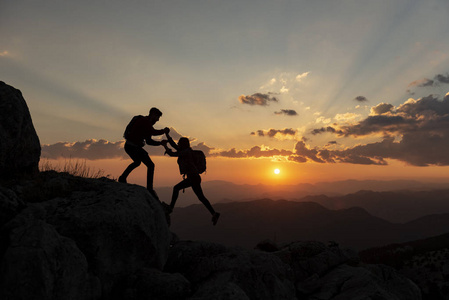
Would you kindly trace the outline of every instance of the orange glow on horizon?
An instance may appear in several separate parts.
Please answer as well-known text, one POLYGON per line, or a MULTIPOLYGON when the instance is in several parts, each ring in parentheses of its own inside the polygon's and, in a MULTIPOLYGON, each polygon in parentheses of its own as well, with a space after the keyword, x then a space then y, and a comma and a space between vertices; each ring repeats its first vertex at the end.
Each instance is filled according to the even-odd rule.
MULTIPOLYGON (((449 181, 449 167, 419 167, 411 166, 395 161, 389 161, 389 166, 342 164, 299 163, 273 161, 267 158, 253 159, 239 159, 208 157, 207 162, 207 170, 202 176, 203 181, 223 180, 238 184, 246 184, 255 185, 259 184, 272 185, 294 185, 302 183, 332 182, 350 179, 363 180, 371 179, 380 180, 409 179, 440 182, 449 181), (278 174, 274 173, 275 168, 279 170, 278 174)), ((182 180, 175 158, 155 156, 151 158, 156 165, 155 170, 154 187, 172 186, 182 180)), ((99 169, 104 170, 104 174, 116 179, 131 162, 131 159, 104 159, 100 160, 86 160, 87 166, 94 170, 99 169)), ((146 167, 142 164, 129 175, 128 183, 146 185, 146 167)), ((48 161, 53 164, 60 166, 64 164, 64 159, 56 160, 47 160, 43 157, 40 163, 48 161)), ((82 162, 83 158, 78 160, 82 162)))

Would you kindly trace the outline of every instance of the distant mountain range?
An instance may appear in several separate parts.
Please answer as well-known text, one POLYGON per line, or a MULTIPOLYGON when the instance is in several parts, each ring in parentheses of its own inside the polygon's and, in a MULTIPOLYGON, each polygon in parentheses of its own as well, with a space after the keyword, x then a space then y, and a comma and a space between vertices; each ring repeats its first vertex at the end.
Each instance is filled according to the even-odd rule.
POLYGON ((410 190, 385 192, 365 191, 360 191, 356 193, 340 196, 329 197, 325 195, 311 196, 302 197, 299 201, 312 202, 318 203, 329 209, 342 209, 354 207, 359 207, 363 208, 373 215, 382 218, 391 222, 400 223, 408 222, 418 218, 433 214, 449 213, 449 189, 443 189, 441 190, 415 191, 410 190))
POLYGON ((181 239, 204 240, 235 246, 241 246, 251 248, 264 239, 270 239, 280 243, 301 240, 315 240, 325 242, 334 241, 343 246, 364 249, 371 247, 403 242, 425 238, 447 232, 449 227, 449 213, 430 215, 402 224, 390 222, 378 217, 373 216, 364 209, 356 207, 334 210, 328 209, 318 203, 263 199, 263 200, 233 202, 229 203, 220 203, 213 205, 222 215, 216 227, 212 226, 209 213, 202 204, 182 208, 177 207, 172 215, 172 223, 171 230, 178 235, 181 239))
MULTIPOLYGON (((396 223, 404 223, 430 214, 449 213, 449 183, 426 183, 408 180, 383 181, 369 180, 360 181, 354 180, 345 180, 347 181, 327 182, 313 184, 306 184, 278 186, 260 185, 239 185, 224 181, 209 181, 202 184, 205 195, 213 204, 218 203, 247 201, 260 199, 285 200, 301 202, 317 202, 326 208, 334 210, 355 207, 362 207, 372 215, 396 223)), ((183 207, 200 203, 190 188, 181 193, 177 202, 177 207, 183 207)), ((160 199, 165 202, 170 203, 172 187, 157 188, 160 199)))
MULTIPOLYGON (((216 181, 203 181, 202 186, 205 194, 212 203, 225 202, 244 201, 266 198, 277 200, 281 199, 290 200, 297 200, 306 196, 313 195, 340 196, 364 190, 375 191, 401 191, 405 190, 416 191, 425 191, 439 189, 449 189, 449 182, 423 182, 412 180, 391 180, 387 181, 377 180, 350 180, 330 182, 321 182, 313 184, 306 183, 295 185, 266 185, 260 184, 256 185, 240 184, 236 184, 231 182, 215 180, 216 181)), ((185 194, 181 194, 179 200, 178 206, 186 206, 199 203, 191 189, 186 189, 185 194)), ((172 192, 172 187, 160 187, 156 189, 159 196, 164 202, 169 202, 172 192)))

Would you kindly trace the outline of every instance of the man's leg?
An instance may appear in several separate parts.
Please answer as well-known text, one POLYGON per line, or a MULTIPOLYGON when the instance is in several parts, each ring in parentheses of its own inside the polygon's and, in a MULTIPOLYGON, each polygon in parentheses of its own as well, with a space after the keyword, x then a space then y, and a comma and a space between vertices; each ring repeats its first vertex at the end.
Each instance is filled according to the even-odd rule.
POLYGON ((142 154, 142 161, 147 167, 147 189, 149 190, 153 190, 153 186, 154 174, 155 165, 150 158, 148 154, 144 149, 145 154, 142 154))
POLYGON ((119 178, 117 181, 126 183, 126 180, 130 173, 141 164, 141 160, 139 156, 139 148, 125 144, 125 151, 130 157, 133 161, 125 170, 119 178))

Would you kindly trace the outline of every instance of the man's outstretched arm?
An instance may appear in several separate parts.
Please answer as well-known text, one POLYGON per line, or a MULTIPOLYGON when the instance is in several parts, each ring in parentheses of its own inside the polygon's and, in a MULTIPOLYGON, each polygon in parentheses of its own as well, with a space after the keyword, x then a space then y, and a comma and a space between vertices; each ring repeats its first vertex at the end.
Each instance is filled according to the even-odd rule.
POLYGON ((160 135, 167 134, 171 131, 170 130, 168 127, 164 127, 166 128, 158 130, 153 128, 150 129, 150 133, 149 134, 153 136, 153 135, 155 136, 160 135))

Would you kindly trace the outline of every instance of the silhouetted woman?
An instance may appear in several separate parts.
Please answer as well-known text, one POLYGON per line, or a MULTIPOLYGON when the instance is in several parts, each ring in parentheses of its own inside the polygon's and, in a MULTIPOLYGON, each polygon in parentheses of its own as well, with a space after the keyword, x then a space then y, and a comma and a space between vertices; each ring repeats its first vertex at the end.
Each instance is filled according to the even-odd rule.
POLYGON ((171 214, 173 210, 179 194, 179 191, 192 186, 192 189, 198 198, 205 206, 212 215, 212 222, 215 226, 219 218, 220 214, 215 211, 211 205, 208 199, 204 196, 201 185, 201 177, 194 163, 193 156, 193 151, 191 147, 188 138, 184 137, 180 138, 177 145, 167 132, 168 143, 177 151, 173 151, 167 146, 167 142, 163 143, 164 146, 168 155, 174 157, 178 157, 177 161, 181 175, 183 175, 183 180, 174 186, 171 202, 168 209, 171 214))

